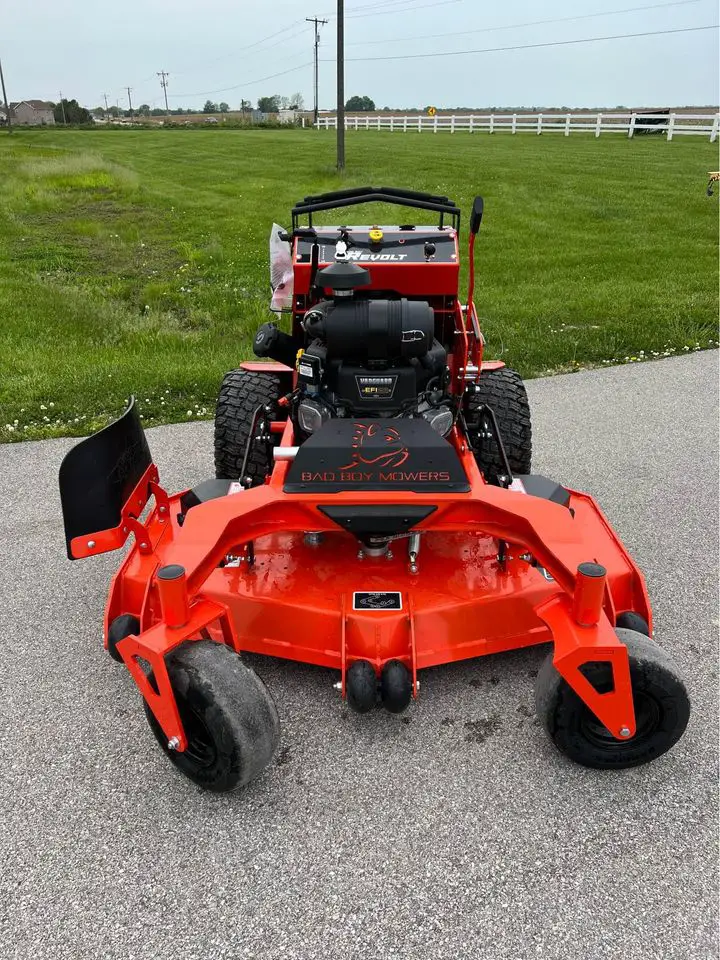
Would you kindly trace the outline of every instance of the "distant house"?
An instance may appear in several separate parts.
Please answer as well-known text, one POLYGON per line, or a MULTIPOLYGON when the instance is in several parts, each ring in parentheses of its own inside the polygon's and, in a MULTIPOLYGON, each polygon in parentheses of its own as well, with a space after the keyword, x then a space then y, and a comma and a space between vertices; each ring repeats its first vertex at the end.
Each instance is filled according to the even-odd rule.
POLYGON ((55 125, 54 110, 54 105, 50 102, 35 99, 10 103, 11 121, 17 125, 55 125))
POLYGON ((299 115, 297 108, 292 108, 279 110, 278 115, 278 122, 286 124, 292 124, 296 123, 299 115))

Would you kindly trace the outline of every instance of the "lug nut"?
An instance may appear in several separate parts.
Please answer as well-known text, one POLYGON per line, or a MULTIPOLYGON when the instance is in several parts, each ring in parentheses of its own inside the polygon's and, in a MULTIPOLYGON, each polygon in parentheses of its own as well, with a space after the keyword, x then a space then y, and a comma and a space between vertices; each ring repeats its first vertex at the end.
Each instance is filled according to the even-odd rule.
POLYGON ((178 737, 172 737, 168 742, 168 750, 174 751, 178 749, 180 745, 180 741, 178 737))
POLYGON ((624 726, 620 729, 620 735, 622 738, 626 738, 630 737, 630 730, 628 727, 624 726))

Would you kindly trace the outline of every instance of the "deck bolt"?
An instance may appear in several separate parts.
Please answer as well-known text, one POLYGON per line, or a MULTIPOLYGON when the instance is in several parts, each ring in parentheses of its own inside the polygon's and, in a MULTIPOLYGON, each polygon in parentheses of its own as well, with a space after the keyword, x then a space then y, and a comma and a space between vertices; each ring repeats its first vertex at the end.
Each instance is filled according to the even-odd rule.
POLYGON ((88 549, 92 549, 95 547, 96 543, 94 540, 88 540, 87 545, 88 549))
POLYGON ((409 565, 409 572, 414 575, 418 573, 418 567, 417 563, 413 562, 412 561, 409 565))
POLYGON ((333 684, 333 689, 340 691, 342 690, 342 681, 338 681, 333 684))
POLYGON ((173 737, 169 739, 167 746, 169 750, 174 751, 178 749, 180 745, 180 741, 178 737, 173 737))
POLYGON ((364 553, 362 549, 359 549, 357 555, 357 559, 359 560, 363 560, 364 558, 364 553))
POLYGON ((393 555, 392 551, 388 549, 388 550, 386 554, 386 559, 389 561, 393 559, 393 555))
POLYGON ((147 549, 148 546, 147 543, 142 542, 144 543, 140 543, 140 549, 147 549))
POLYGON ((620 735, 622 738, 626 738, 630 737, 631 733, 630 729, 626 726, 623 726, 620 730, 620 735))
POLYGON ((160 505, 159 510, 160 513, 164 513, 167 512, 167 507, 164 505, 160 505))

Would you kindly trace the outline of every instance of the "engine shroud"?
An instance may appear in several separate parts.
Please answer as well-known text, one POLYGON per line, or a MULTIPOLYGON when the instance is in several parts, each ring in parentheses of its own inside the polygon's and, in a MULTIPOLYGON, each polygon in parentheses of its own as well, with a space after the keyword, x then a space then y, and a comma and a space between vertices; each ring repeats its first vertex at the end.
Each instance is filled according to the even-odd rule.
POLYGON ((392 491, 405 490, 419 493, 466 492, 470 489, 467 477, 455 449, 422 418, 379 418, 375 419, 336 419, 328 422, 301 445, 289 470, 283 490, 288 493, 334 493, 353 490, 378 491, 392 491))

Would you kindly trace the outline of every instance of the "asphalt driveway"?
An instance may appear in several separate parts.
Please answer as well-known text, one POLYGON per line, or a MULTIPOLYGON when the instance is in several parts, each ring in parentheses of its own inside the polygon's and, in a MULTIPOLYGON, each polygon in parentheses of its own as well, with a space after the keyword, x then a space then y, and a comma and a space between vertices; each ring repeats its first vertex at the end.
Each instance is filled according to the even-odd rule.
MULTIPOLYGON (((533 679, 545 652, 535 649, 432 670, 424 674, 421 698, 401 719, 382 712, 356 717, 340 706, 330 671, 257 658, 252 663, 273 691, 284 727, 277 761, 243 794, 207 796, 177 775, 155 745, 131 678, 101 650, 101 615, 115 555, 71 565, 64 556, 56 483, 58 463, 72 440, 0 446, 0 564, 3 570, 0 656, 0 956, 7 958, 124 958, 174 960, 217 958, 398 958, 520 960, 527 958, 704 960, 717 957, 718 615, 718 354, 707 352, 656 363, 621 367, 531 382, 537 471, 594 493, 646 574, 655 609, 657 636, 685 671, 693 703, 691 726, 675 750, 650 766, 612 775, 575 767, 554 751, 533 719, 533 679)), ((193 423, 150 430, 150 442, 165 485, 174 489, 212 476, 211 424, 193 423)))

